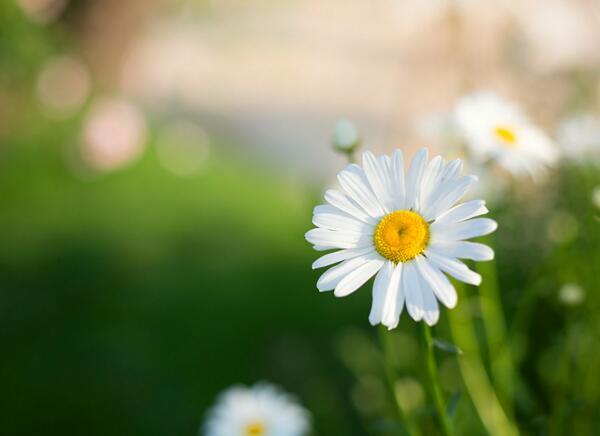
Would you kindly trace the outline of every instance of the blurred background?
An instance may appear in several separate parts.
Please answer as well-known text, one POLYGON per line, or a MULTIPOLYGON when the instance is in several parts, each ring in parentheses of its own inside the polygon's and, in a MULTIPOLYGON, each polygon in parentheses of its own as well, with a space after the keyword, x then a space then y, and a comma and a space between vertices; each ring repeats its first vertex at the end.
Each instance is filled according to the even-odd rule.
MULTIPOLYGON (((3 345, 0 367, 2 433, 9 435, 137 435, 196 434, 205 412, 220 391, 233 383, 269 380, 296 394, 313 415, 314 435, 403 434, 388 422, 394 414, 387 402, 375 332, 367 323, 371 297, 369 286, 343 300, 317 293, 311 262, 317 257, 302 236, 311 226, 311 210, 345 161, 329 145, 336 119, 348 118, 359 127, 367 148, 379 153, 399 147, 408 155, 424 144, 443 154, 437 115, 450 111, 458 96, 477 89, 491 89, 519 103, 555 138, 565 118, 579 114, 600 115, 600 3, 594 0, 374 0, 129 0, 3 0, 0 4, 0 339, 3 345)), ((490 208, 501 226, 495 236, 501 294, 518 373, 515 416, 523 434, 600 435, 600 228, 600 181, 598 159, 581 162, 563 160, 540 186, 524 179, 494 198, 490 208)), ((404 315, 395 335, 401 385, 423 428, 436 433, 422 380, 417 326, 404 315)), ((458 434, 486 434, 467 395, 462 395, 455 355, 439 353, 444 393, 457 399, 453 418, 458 434)), ((471 288, 464 303, 477 313, 477 291, 471 288)), ((443 312, 435 333, 444 338, 447 319, 443 312)), ((596 127, 595 147, 600 147, 600 128, 596 127)))

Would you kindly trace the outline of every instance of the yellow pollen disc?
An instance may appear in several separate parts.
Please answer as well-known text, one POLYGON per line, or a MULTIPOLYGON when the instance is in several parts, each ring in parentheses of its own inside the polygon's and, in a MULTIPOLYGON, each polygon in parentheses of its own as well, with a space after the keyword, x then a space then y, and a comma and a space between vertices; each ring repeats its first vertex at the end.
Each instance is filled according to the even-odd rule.
POLYGON ((517 136, 513 129, 501 126, 497 126, 494 130, 494 132, 497 136, 506 146, 513 147, 517 146, 517 136))
POLYGON ((262 423, 256 422, 255 423, 251 423, 246 426, 245 431, 246 436, 263 436, 267 433, 265 427, 262 423))
POLYGON ((398 210, 383 217, 377 226, 374 235, 374 245, 379 254, 395 263, 408 261, 414 258, 424 250, 428 244, 430 235, 429 230, 429 224, 418 214, 414 212, 406 210, 398 210))

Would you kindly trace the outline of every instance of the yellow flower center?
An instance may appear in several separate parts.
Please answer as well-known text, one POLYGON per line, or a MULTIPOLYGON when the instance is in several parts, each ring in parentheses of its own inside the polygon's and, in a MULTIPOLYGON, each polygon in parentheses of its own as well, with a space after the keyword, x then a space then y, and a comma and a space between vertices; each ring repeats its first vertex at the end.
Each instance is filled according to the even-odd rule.
POLYGON ((265 426, 261 423, 259 422, 255 422, 247 425, 245 429, 245 435, 248 436, 263 436, 266 434, 266 430, 265 426))
POLYGON ((430 235, 429 230, 429 225, 422 216, 414 212, 406 210, 398 210, 383 217, 377 226, 374 235, 374 245, 379 254, 395 263, 408 261, 414 258, 424 250, 428 244, 430 235))
POLYGON ((514 130, 504 126, 497 126, 494 130, 494 132, 499 139, 508 147, 515 147, 517 144, 517 136, 514 130))

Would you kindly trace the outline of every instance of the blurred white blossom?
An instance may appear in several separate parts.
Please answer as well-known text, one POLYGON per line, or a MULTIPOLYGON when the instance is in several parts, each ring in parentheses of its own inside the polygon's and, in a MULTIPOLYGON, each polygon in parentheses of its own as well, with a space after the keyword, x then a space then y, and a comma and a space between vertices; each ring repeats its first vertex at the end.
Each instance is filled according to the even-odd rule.
POLYGON ((215 406, 209 412, 204 427, 203 435, 208 436, 301 436, 307 434, 310 428, 310 417, 307 411, 291 396, 272 385, 263 382, 251 387, 241 386, 235 386, 227 390, 220 395, 215 406))
POLYGON ((471 156, 477 161, 490 161, 509 171, 513 176, 518 177, 529 174, 532 178, 537 179, 545 173, 548 166, 552 165, 557 160, 557 153, 554 142, 539 128, 529 121, 520 108, 491 92, 477 92, 461 98, 455 106, 454 115, 456 124, 471 156))

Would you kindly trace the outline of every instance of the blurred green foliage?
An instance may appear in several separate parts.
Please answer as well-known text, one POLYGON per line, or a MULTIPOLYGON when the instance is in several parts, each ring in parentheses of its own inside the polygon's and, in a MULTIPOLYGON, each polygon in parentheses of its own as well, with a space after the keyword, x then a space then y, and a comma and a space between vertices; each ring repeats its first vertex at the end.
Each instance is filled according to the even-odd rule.
POLYGON ((311 401, 330 399, 312 410, 331 418, 330 431, 341 424, 352 435, 348 401, 344 399, 345 376, 337 371, 330 338, 336 327, 364 317, 367 294, 340 309, 332 299, 316 301, 315 274, 310 271, 312 253, 301 237, 309 226, 311 197, 292 182, 236 160, 214 156, 203 174, 193 179, 179 178, 163 170, 152 151, 131 170, 83 181, 65 162, 65 142, 71 141, 69 129, 49 132, 39 122, 37 127, 4 143, 4 155, 0 165, 1 216, 0 221, 0 286, 2 290, 0 321, 5 354, 0 365, 3 376, 5 423, 11 434, 36 434, 56 428, 58 433, 86 434, 192 434, 218 391, 234 382, 251 382, 264 378, 280 383, 311 401))

